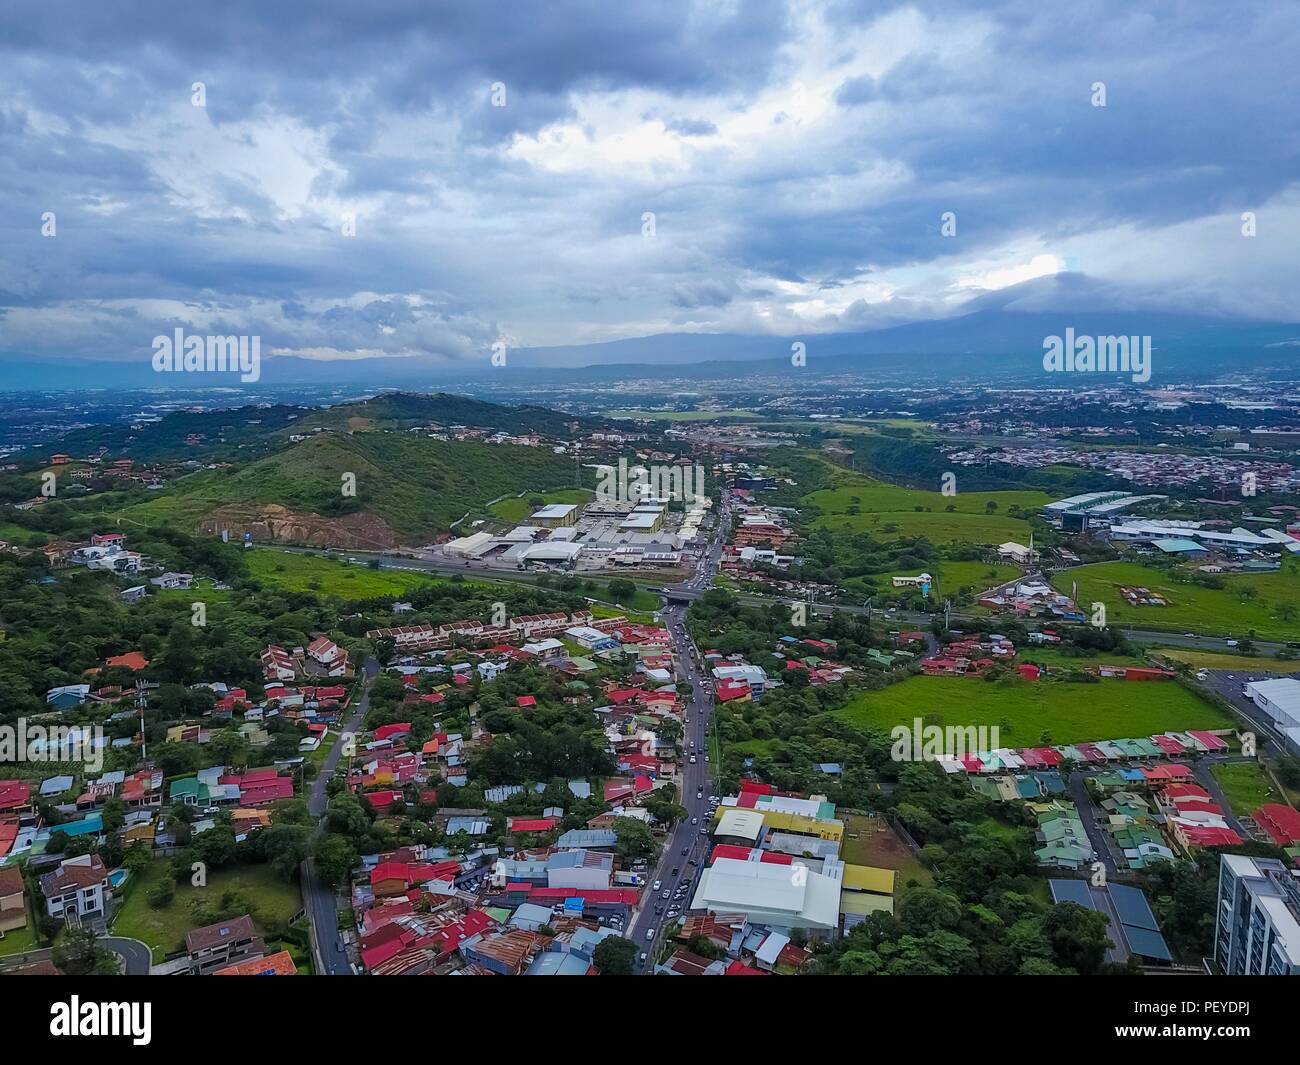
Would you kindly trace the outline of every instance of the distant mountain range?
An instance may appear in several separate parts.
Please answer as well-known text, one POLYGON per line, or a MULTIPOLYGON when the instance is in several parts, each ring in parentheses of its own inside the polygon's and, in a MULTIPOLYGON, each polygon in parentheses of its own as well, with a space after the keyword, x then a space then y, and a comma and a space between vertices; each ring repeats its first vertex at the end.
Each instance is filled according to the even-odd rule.
POLYGON ((37 360, 0 357, 0 390, 44 390, 66 388, 192 388, 227 386, 256 390, 303 384, 428 389, 458 384, 490 386, 496 381, 630 378, 665 372, 700 379, 730 376, 767 364, 774 370, 789 362, 794 342, 806 344, 808 377, 842 373, 905 372, 920 379, 929 374, 970 378, 1031 375, 1042 383, 1043 338, 1073 329, 1077 335, 1149 335, 1153 338, 1153 382, 1168 374, 1211 377, 1238 370, 1293 371, 1300 365, 1300 324, 1238 321, 1184 314, 1102 310, 1076 313, 986 308, 958 317, 907 324, 865 332, 784 336, 728 334, 671 333, 592 344, 510 350, 506 369, 485 362, 453 362, 430 357, 319 360, 294 357, 264 358, 261 379, 256 385, 241 386, 236 375, 156 374, 145 356, 132 361, 37 360))

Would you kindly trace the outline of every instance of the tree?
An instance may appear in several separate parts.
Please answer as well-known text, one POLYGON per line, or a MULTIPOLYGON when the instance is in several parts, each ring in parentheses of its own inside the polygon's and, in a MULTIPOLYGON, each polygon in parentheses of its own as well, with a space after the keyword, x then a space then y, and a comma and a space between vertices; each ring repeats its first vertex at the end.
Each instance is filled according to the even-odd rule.
POLYGON ((643 823, 633 818, 619 817, 613 820, 613 828, 616 838, 616 853, 628 863, 640 858, 648 858, 654 854, 655 844, 648 827, 643 823))
POLYGON ((118 975, 120 968, 119 957, 112 952, 99 947, 94 933, 87 928, 69 928, 62 932, 52 952, 52 963, 67 975, 118 975))
POLYGON ((357 861, 357 852, 347 837, 335 833, 326 836, 317 849, 315 865, 323 880, 328 884, 334 886, 344 882, 357 861))
POLYGON ((610 975, 627 976, 632 974, 637 952, 636 944, 627 939, 616 936, 608 936, 597 945, 593 953, 593 961, 602 975, 610 975))

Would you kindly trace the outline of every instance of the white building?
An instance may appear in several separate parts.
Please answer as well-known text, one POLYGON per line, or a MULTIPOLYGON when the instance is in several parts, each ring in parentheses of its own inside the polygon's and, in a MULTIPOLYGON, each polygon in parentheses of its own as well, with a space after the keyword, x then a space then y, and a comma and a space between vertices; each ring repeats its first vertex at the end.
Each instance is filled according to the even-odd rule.
POLYGON ((1228 975, 1300 975, 1300 880, 1279 861, 1224 853, 1221 858, 1216 919, 1215 960, 1221 973, 1228 975))
POLYGON ((690 908, 711 913, 745 914, 750 922, 780 929, 800 928, 813 933, 833 933, 838 927, 843 864, 834 859, 826 859, 821 873, 813 872, 805 863, 797 861, 792 865, 782 865, 753 860, 720 858, 702 873, 690 908))
POLYGON ((61 917, 73 924, 80 923, 83 919, 105 915, 108 901, 111 896, 107 868, 98 856, 92 854, 65 859, 56 870, 41 877, 40 883, 49 916, 57 918, 61 917))

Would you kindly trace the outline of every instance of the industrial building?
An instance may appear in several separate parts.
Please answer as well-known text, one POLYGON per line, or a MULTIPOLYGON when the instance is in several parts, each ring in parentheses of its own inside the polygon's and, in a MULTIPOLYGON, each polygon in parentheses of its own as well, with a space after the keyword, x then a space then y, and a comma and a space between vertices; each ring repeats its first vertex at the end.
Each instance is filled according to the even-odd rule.
POLYGON ((1245 684, 1244 693, 1269 719, 1277 731, 1283 735, 1292 749, 1300 749, 1300 680, 1289 678, 1274 678, 1245 684))
POLYGON ((1100 491, 1073 496, 1045 505, 1042 509, 1044 516, 1051 520, 1059 521, 1062 529, 1069 531, 1086 531, 1098 519, 1107 520, 1141 503, 1160 501, 1168 498, 1163 495, 1136 495, 1122 491, 1100 491))
POLYGON ((541 508, 532 514, 529 519, 532 524, 545 528, 552 529, 573 525, 577 522, 578 506, 570 504, 551 504, 541 508))

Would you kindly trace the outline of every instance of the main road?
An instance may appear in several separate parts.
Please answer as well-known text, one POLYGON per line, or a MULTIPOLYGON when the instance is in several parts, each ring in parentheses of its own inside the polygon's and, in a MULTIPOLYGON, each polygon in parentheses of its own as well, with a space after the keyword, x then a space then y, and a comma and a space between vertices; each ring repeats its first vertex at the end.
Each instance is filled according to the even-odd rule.
MULTIPOLYGON (((713 699, 704 662, 686 627, 686 604, 670 601, 661 613, 679 663, 682 676, 691 689, 684 716, 680 786, 680 803, 689 815, 676 825, 665 843, 628 933, 646 959, 638 965, 643 973, 652 974, 664 927, 669 921, 668 910, 676 911, 671 921, 687 909, 696 884, 695 873, 705 865, 710 841, 708 830, 711 818, 709 797, 712 784, 708 766, 708 732, 713 719, 713 699), (679 898, 678 888, 687 885, 679 898)), ((680 584, 665 589, 666 593, 707 590, 712 581, 720 560, 729 511, 725 496, 720 506, 718 525, 694 572, 680 584)))
MULTIPOLYGON (((302 892, 304 907, 310 922, 317 974, 329 975, 352 975, 352 970, 338 923, 337 896, 333 888, 323 882, 309 857, 302 865, 302 892)), ((327 786, 336 771, 350 737, 360 730, 369 707, 370 689, 380 670, 379 661, 368 657, 362 668, 362 694, 337 741, 333 745, 312 785, 308 800, 308 811, 318 819, 317 837, 323 832, 328 799, 327 786)))

